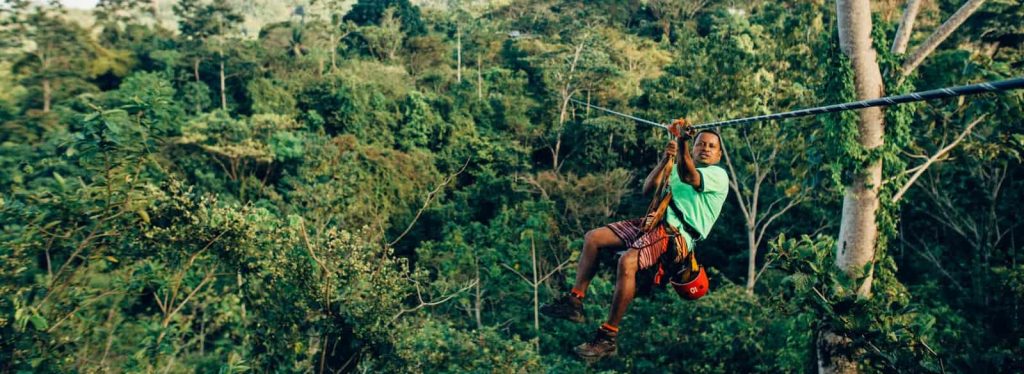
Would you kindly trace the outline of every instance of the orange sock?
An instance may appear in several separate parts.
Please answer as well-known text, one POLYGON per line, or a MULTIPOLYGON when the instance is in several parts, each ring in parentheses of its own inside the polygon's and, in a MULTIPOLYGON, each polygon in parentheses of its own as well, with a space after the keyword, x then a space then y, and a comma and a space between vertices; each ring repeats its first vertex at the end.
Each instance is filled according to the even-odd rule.
POLYGON ((617 333, 619 330, 619 328, 608 323, 605 323, 600 326, 600 328, 611 332, 617 333))
POLYGON ((573 296, 577 297, 577 298, 582 300, 584 297, 584 293, 581 291, 575 288, 573 288, 570 292, 573 296))

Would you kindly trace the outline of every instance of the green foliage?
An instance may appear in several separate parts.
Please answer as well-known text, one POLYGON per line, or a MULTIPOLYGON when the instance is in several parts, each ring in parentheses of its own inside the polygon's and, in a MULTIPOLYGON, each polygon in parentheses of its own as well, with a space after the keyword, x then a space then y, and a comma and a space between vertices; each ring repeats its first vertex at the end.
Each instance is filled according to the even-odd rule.
POLYGON ((409 0, 358 0, 345 15, 343 21, 351 21, 360 26, 373 25, 378 25, 382 26, 386 21, 388 9, 392 9, 395 18, 399 19, 401 23, 401 32, 410 35, 419 35, 425 32, 426 28, 421 19, 421 12, 419 7, 411 4, 409 0))
POLYGON ((409 90, 407 73, 399 69, 372 62, 353 62, 349 66, 319 82, 310 85, 300 97, 298 104, 300 109, 316 111, 325 121, 324 128, 329 134, 349 133, 355 135, 363 142, 386 145, 394 143, 394 132, 398 129, 401 113, 397 101, 405 96, 409 90), (371 80, 366 78, 375 77, 371 80))
POLYGON ((129 114, 138 116, 145 121, 144 125, 153 133, 163 136, 177 134, 180 130, 181 123, 184 116, 184 110, 176 101, 177 91, 170 81, 158 73, 138 73, 127 78, 113 95, 115 105, 125 107, 129 114))
POLYGON ((187 82, 182 89, 182 96, 183 106, 191 111, 192 114, 198 114, 202 113, 210 107, 212 103, 210 88, 205 84, 201 82, 187 82))
POLYGON ((279 114, 292 115, 296 114, 296 100, 289 92, 271 80, 262 78, 250 80, 246 87, 249 98, 251 101, 251 109, 254 114, 274 113, 279 114))
POLYGON ((520 341, 517 337, 510 341, 495 329, 490 328, 480 331, 463 331, 443 322, 428 319, 416 328, 416 333, 400 338, 395 345, 395 361, 370 362, 362 368, 375 371, 420 373, 443 372, 498 373, 536 372, 542 370, 542 359, 528 342, 520 341))
MULTIPOLYGON (((870 153, 859 146, 855 112, 723 130, 740 197, 759 196, 766 210, 798 195, 811 199, 772 221, 759 256, 758 286, 752 294, 733 280, 745 280, 747 253, 740 199, 730 198, 710 238, 697 246, 712 281, 711 293, 697 302, 682 302, 669 290, 655 290, 634 301, 622 325, 619 356, 587 366, 568 349, 588 338, 596 324, 575 325, 535 316, 537 306, 568 289, 586 231, 642 212, 648 200, 636 187, 664 148, 664 132, 563 103, 568 96, 661 122, 682 117, 701 122, 853 100, 852 73, 837 45, 831 2, 560 1, 511 0, 484 5, 452 2, 365 1, 320 1, 276 15, 284 6, 179 0, 170 21, 169 4, 102 0, 93 29, 83 28, 59 5, 16 0, 0 8, 0 372, 702 372, 796 372, 816 370, 818 332, 829 330, 851 338, 851 353, 866 372, 999 372, 1022 365, 1024 270, 1018 243, 1024 185, 1022 172, 1024 96, 1017 92, 886 108, 886 145, 870 153), (885 168, 872 298, 857 298, 853 281, 834 268, 840 190, 870 161, 881 159, 885 168), (924 158, 944 148, 978 119, 974 129, 919 177, 898 203, 888 203, 924 158), (266 24, 257 34, 244 21, 266 24)), ((885 77, 887 95, 1020 76, 1019 3, 991 0, 905 81, 885 77)), ((591 323, 605 316, 615 280, 608 255, 587 294, 585 310, 591 323)), ((873 35, 882 71, 897 72, 902 57, 885 52, 896 26, 879 15, 873 35)), ((918 16, 923 32, 961 4, 944 0, 918 16)))
POLYGON ((906 288, 897 282, 894 277, 895 263, 891 257, 883 257, 876 266, 874 294, 869 298, 858 297, 857 289, 862 280, 849 278, 832 263, 832 250, 835 244, 833 239, 822 237, 813 239, 807 236, 795 240, 781 236, 771 243, 773 251, 770 255, 779 263, 779 268, 789 274, 782 282, 793 285, 791 289, 795 305, 817 317, 816 328, 833 332, 851 338, 851 347, 862 359, 861 366, 881 371, 909 368, 924 372, 940 372, 941 359, 931 347, 938 346, 932 328, 937 317, 915 306, 906 288))
POLYGON ((30 90, 30 102, 26 107, 37 108, 45 112, 50 110, 54 102, 66 99, 80 93, 93 91, 94 87, 84 79, 88 74, 88 69, 84 69, 90 61, 90 54, 103 50, 95 45, 82 27, 65 19, 65 11, 58 2, 53 2, 47 6, 36 6, 26 1, 16 1, 6 7, 1 20, 0 38, 5 49, 4 55, 13 55, 9 61, 11 70, 20 76, 22 84, 30 90))

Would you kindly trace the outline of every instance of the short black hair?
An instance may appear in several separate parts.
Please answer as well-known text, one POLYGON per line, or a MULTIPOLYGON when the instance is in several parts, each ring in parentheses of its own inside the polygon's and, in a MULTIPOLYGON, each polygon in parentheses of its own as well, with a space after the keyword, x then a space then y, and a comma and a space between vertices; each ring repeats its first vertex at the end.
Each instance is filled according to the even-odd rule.
POLYGON ((709 133, 713 134, 718 138, 720 143, 722 142, 722 138, 719 132, 716 131, 712 129, 702 129, 697 132, 693 137, 694 141, 703 133, 709 133))

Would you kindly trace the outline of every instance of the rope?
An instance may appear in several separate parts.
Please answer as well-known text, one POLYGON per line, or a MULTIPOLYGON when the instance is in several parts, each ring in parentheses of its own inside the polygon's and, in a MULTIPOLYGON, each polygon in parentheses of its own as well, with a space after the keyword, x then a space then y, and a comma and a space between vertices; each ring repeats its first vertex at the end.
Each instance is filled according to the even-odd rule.
POLYGON ((586 106, 603 111, 616 115, 627 118, 635 120, 635 121, 654 126, 663 128, 668 129, 668 125, 654 122, 626 114, 602 107, 583 102, 572 98, 569 98, 570 101, 577 104, 586 106))
MULTIPOLYGON (((902 95, 823 106, 779 113, 699 124, 692 126, 697 130, 740 125, 763 121, 800 117, 828 113, 882 106, 887 106, 912 102, 931 100, 992 92, 1006 91, 1024 88, 1024 77, 1018 77, 1004 80, 952 87, 918 92, 902 95)), ((646 124, 667 129, 667 125, 640 118, 570 98, 573 103, 586 106, 646 124)))
POLYGON ((895 96, 817 107, 773 114, 700 124, 693 126, 698 130, 716 127, 725 127, 756 122, 806 116, 872 107, 893 105, 905 103, 969 95, 991 92, 1003 91, 1024 88, 1024 76, 1011 79, 938 89, 895 96))

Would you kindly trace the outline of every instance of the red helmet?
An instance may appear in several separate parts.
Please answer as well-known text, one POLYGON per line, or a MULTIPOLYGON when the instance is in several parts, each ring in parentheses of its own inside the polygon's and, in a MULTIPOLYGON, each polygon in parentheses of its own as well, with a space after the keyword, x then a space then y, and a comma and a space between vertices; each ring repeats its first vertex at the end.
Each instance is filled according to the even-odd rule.
POLYGON ((697 275, 690 281, 683 283, 677 283, 675 279, 671 279, 670 282, 672 286, 680 297, 686 300, 694 300, 698 299, 706 294, 709 288, 709 284, 707 276, 703 266, 700 266, 697 275))

